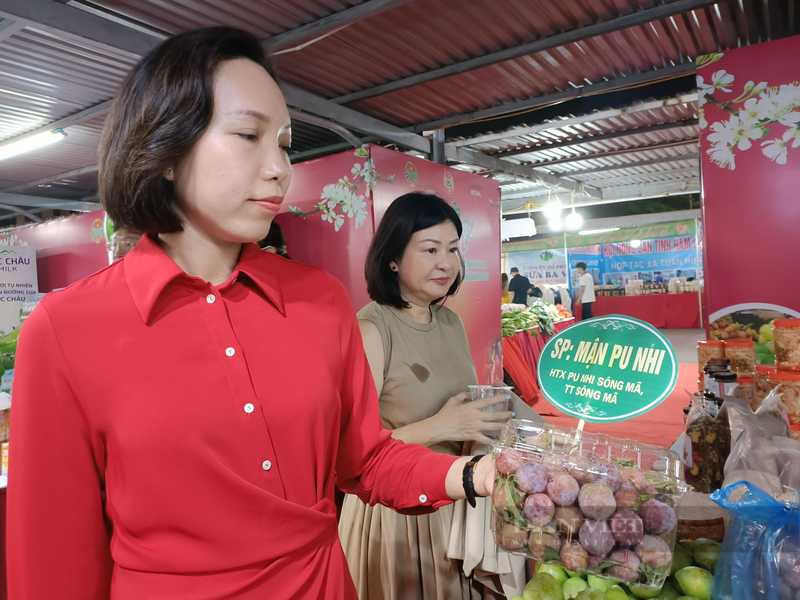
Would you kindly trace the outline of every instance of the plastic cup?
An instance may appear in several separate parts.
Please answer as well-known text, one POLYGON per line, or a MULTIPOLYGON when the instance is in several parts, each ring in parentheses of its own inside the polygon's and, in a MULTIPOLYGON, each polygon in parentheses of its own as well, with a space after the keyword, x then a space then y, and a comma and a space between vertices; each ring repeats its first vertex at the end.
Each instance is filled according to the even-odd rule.
POLYGON ((490 412, 507 411, 509 406, 509 400, 505 398, 511 393, 511 388, 504 386, 494 386, 470 385, 469 389, 472 401, 498 396, 502 398, 501 401, 484 409, 484 412, 490 412))

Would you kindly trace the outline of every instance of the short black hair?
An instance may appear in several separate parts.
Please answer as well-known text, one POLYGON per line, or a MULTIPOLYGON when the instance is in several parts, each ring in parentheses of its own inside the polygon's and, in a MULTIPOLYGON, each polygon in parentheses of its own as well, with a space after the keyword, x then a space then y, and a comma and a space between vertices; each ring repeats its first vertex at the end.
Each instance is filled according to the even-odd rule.
MULTIPOLYGON (((392 202, 383 217, 376 231, 368 252, 365 267, 365 276, 367 283, 367 290, 373 301, 400 309, 411 307, 401 296, 398 274, 391 270, 390 263, 402 257, 414 233, 450 221, 455 227, 460 240, 462 233, 462 222, 457 212, 442 198, 434 194, 414 192, 401 196, 392 202)), ((462 268, 445 296, 434 301, 436 303, 456 293, 462 280, 463 262, 462 268)))
POLYGON ((163 174, 188 152, 207 129, 213 114, 213 79, 217 68, 222 62, 239 58, 248 59, 263 67, 270 76, 276 79, 276 72, 270 57, 257 37, 245 31, 230 27, 211 27, 184 32, 168 39, 145 55, 127 75, 116 97, 104 126, 98 157, 98 188, 99 196, 112 220, 117 224, 150 234, 181 232, 184 227, 175 208, 176 197, 173 184, 163 174))
POLYGON ((289 258, 287 253, 285 237, 282 228, 277 222, 273 220, 270 226, 270 229, 266 237, 256 243, 262 251, 268 247, 272 247, 276 249, 276 254, 285 258, 289 258))
POLYGON ((584 272, 587 268, 587 267, 586 263, 581 261, 576 264, 576 268, 580 268, 584 270, 584 272))
POLYGON ((515 273, 519 273, 519 269, 516 267, 514 267, 510 269, 510 271, 512 274, 515 273))

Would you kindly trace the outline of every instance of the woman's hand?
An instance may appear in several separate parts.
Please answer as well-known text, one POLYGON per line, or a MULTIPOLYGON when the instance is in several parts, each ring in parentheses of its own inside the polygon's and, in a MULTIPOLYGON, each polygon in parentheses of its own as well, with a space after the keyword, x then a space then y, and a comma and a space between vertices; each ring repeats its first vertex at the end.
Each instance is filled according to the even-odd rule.
POLYGON ((473 477, 473 483, 475 490, 477 496, 490 496, 493 492, 495 477, 495 460, 490 454, 480 459, 473 477))
POLYGON ((470 402, 471 394, 467 391, 450 398, 444 406, 432 419, 435 425, 437 439, 441 441, 475 441, 491 445, 496 442, 485 434, 500 432, 507 421, 512 417, 512 413, 508 411, 484 412, 484 409, 499 403, 505 403, 511 396, 496 396, 470 402))

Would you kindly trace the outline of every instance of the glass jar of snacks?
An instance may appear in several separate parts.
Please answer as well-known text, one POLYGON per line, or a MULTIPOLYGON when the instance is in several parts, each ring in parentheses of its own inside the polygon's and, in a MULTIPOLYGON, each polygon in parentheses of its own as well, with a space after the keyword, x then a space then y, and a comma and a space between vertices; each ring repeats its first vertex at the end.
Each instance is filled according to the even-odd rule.
POLYGON ((754 411, 758 409, 763 401, 777 384, 772 378, 772 374, 777 371, 775 365, 760 364, 756 366, 754 377, 754 383, 755 387, 754 396, 754 406, 753 404, 754 411))
POLYGON ((677 531, 676 507, 680 496, 686 490, 679 456, 671 451, 629 440, 619 440, 602 435, 521 420, 511 420, 504 428, 499 445, 495 446, 496 477, 492 501, 491 527, 497 544, 509 552, 521 554, 547 564, 555 564, 577 573, 586 573, 624 582, 635 582, 655 596, 669 574, 677 531))
POLYGON ((737 340, 729 340, 725 342, 725 348, 726 358, 731 362, 731 370, 744 377, 752 377, 756 366, 755 345, 753 339, 741 339, 737 340))
POLYGON ((720 400, 733 395, 733 387, 737 384, 738 378, 736 373, 728 371, 724 372, 718 372, 714 373, 714 379, 716 386, 715 394, 720 400))
POLYGON ((746 400, 755 413, 758 407, 755 404, 755 386, 753 378, 743 378, 738 378, 738 386, 736 392, 738 398, 746 400))
POLYGON ((702 373, 709 360, 716 360, 725 359, 725 346, 723 341, 708 340, 710 341, 701 341, 697 343, 698 365, 699 372, 702 373))
POLYGON ((730 361, 726 359, 721 360, 713 359, 708 361, 704 369, 704 380, 705 386, 703 391, 714 391, 715 387, 713 376, 716 372, 725 371, 730 371, 730 361))
POLYGON ((784 319, 774 321, 774 345, 775 349, 776 365, 779 370, 785 370, 800 371, 800 319, 784 319))
POLYGON ((777 387, 776 392, 781 393, 781 402, 792 429, 791 434, 794 439, 800 439, 800 429, 795 429, 794 426, 800 426, 800 372, 776 370, 771 376, 771 380, 777 383, 777 387))

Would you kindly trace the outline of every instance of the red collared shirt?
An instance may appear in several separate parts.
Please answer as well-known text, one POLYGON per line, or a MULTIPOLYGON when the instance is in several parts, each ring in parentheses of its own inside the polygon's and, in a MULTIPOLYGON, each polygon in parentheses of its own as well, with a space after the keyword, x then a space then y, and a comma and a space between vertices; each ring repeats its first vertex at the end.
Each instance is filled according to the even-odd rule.
POLYGON ((372 504, 382 503, 413 515, 448 504, 444 477, 455 458, 393 440, 381 424, 378 402, 351 301, 342 285, 324 271, 286 260, 247 244, 234 274, 220 287, 185 274, 152 240, 145 238, 125 259, 63 291, 50 294, 26 321, 21 334, 15 374, 8 511, 8 563, 11 600, 287 599, 356 599, 338 538, 334 502, 334 484, 372 504))

